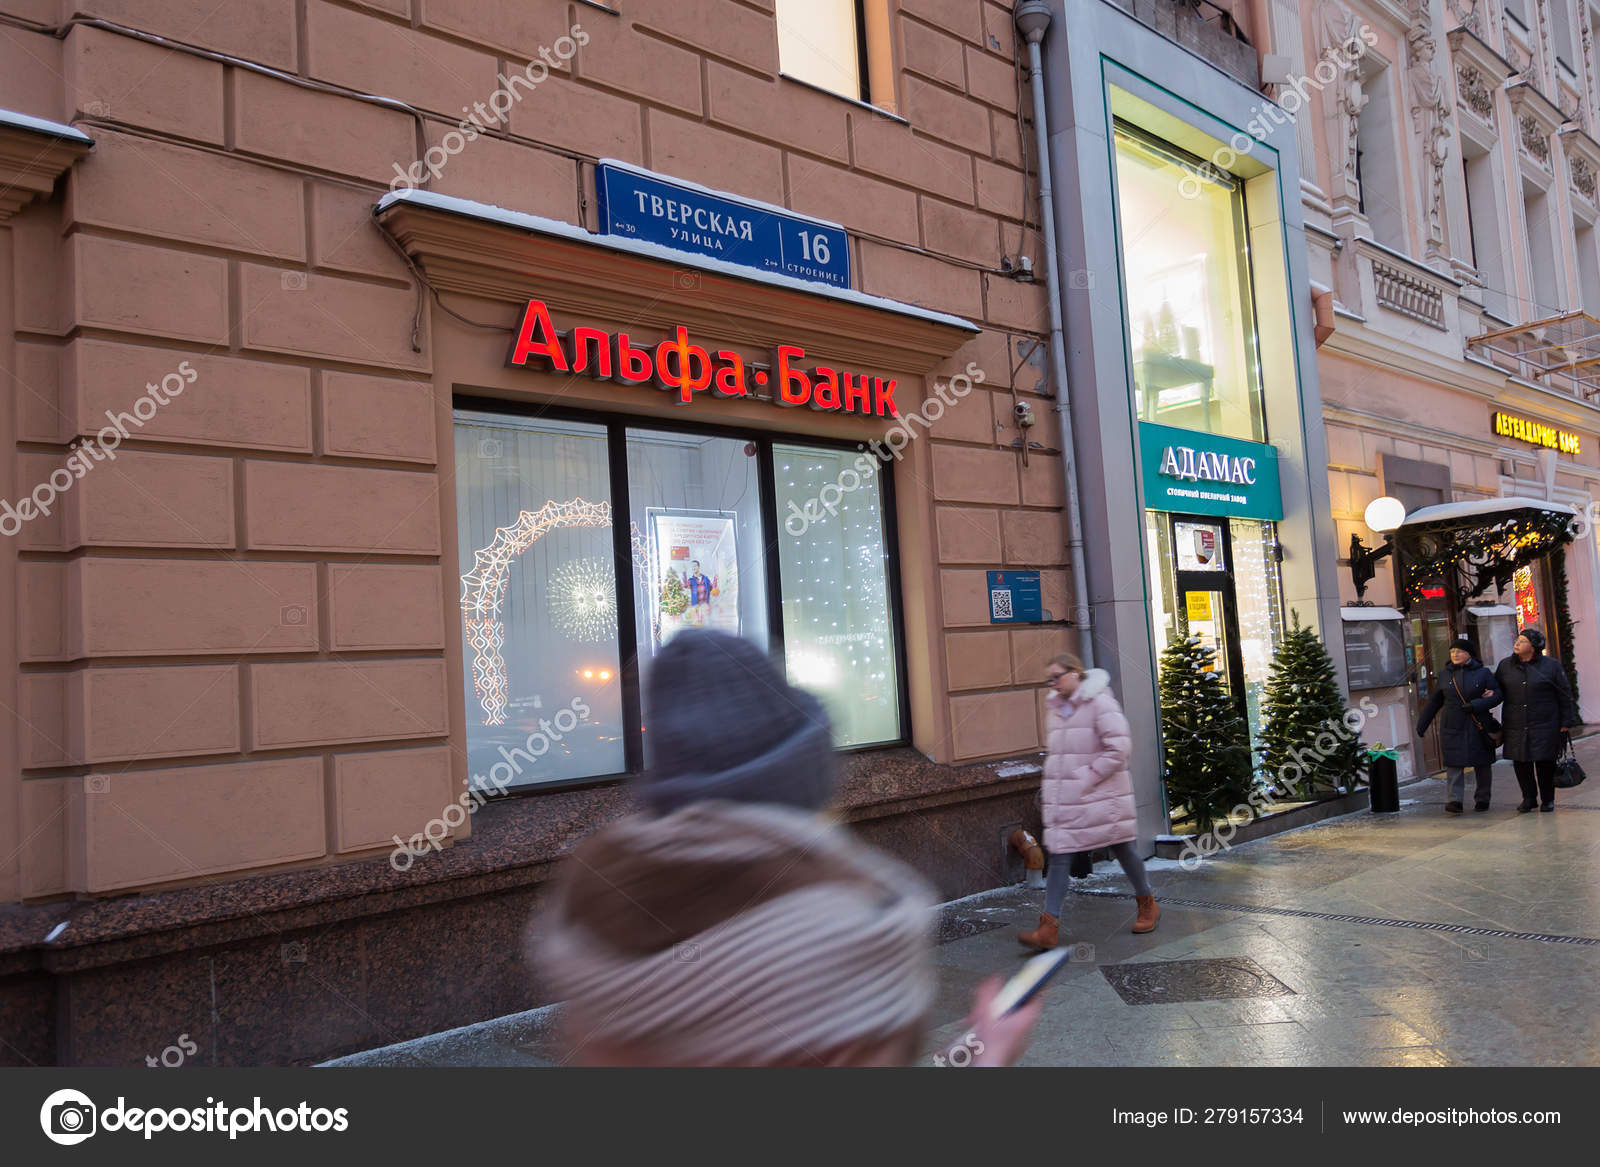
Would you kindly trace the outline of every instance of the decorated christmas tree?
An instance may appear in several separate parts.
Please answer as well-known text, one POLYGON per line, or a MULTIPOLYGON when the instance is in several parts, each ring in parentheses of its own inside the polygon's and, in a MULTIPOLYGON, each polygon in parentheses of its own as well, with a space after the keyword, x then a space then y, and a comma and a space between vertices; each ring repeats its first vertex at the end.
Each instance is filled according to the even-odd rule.
POLYGON ((660 603, 661 610, 666 614, 673 617, 681 616, 689 606, 689 596, 682 579, 675 569, 669 569, 664 582, 660 603))
POLYGON ((1274 655, 1270 677, 1263 696, 1262 767, 1281 793, 1313 795, 1319 790, 1340 792, 1358 783, 1363 763, 1359 731, 1350 729, 1344 719, 1349 712, 1331 658, 1314 630, 1302 627, 1295 612, 1292 630, 1283 638, 1274 655))
POLYGON ((1166 784, 1171 805, 1184 807, 1186 819, 1201 833, 1247 798, 1253 780, 1248 727, 1216 670, 1216 650, 1203 644, 1199 637, 1180 635, 1163 651, 1159 686, 1166 784))

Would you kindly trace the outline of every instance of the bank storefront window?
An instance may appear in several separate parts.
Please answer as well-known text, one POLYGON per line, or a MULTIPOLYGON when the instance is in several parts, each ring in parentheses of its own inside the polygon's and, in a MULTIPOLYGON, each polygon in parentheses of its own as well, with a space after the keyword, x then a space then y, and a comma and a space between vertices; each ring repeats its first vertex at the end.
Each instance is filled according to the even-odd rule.
POLYGON ((469 774, 472 788, 492 792, 635 772, 642 764, 647 731, 639 682, 654 654, 687 628, 719 629, 782 653, 790 678, 822 699, 833 719, 835 744, 840 748, 902 741, 902 686, 890 574, 885 471, 862 477, 855 447, 775 442, 756 436, 625 425, 602 420, 533 418, 481 409, 456 411, 455 444, 469 774), (628 515, 625 532, 614 528, 615 513, 628 515))
POLYGON ((827 706, 839 745, 860 745, 898 738, 900 705, 896 645, 885 566, 887 561, 883 511, 876 479, 859 476, 857 451, 779 444, 774 450, 779 513, 792 517, 811 499, 836 500, 832 507, 813 508, 818 517, 811 523, 785 522, 780 540, 783 601, 783 629, 790 682, 816 692, 827 706))
POLYGON ((1125 293, 1136 410, 1142 421, 1255 441, 1264 440, 1260 368, 1250 274, 1243 188, 1232 176, 1119 121, 1114 135, 1125 293))

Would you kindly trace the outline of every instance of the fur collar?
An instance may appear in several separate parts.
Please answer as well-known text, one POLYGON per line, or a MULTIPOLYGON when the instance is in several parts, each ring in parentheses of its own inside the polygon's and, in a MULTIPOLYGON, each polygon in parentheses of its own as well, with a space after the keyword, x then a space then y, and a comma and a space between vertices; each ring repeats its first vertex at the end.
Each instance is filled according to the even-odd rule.
POLYGON ((1070 700, 1076 703, 1089 702, 1109 688, 1111 678, 1107 671, 1098 668, 1087 671, 1070 700))

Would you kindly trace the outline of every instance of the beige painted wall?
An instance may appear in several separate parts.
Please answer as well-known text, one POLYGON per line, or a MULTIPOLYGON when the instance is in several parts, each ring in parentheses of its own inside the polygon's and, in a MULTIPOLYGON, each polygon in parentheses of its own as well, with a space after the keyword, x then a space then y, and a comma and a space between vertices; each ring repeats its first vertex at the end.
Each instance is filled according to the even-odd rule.
POLYGON ((0 7, 42 30, 0 25, 0 107, 77 123, 97 140, 50 200, 33 203, 0 231, 0 259, 12 255, 14 323, 0 310, 0 352, 15 349, 12 497, 30 490, 88 436, 186 361, 195 379, 6 549, 0 568, 18 625, 6 675, 15 678, 21 733, 1 787, 0 900, 129 889, 365 855, 437 817, 456 788, 463 739, 448 421, 451 388, 501 379, 499 339, 459 327, 428 304, 419 354, 409 344, 417 287, 370 217, 388 183, 497 87, 578 23, 590 39, 572 63, 521 97, 501 127, 450 158, 429 188, 592 227, 587 168, 606 155, 841 222, 853 232, 857 287, 967 316, 984 330, 935 375, 978 364, 986 379, 899 468, 903 568, 920 576, 911 657, 926 674, 911 729, 918 749, 947 762, 1036 750, 1043 659, 1069 644, 1067 628, 990 630, 982 587, 986 567, 1042 568, 1047 609, 1069 610, 1059 456, 1013 450, 1012 403, 1040 390, 1045 290, 996 275, 1002 255, 1026 251, 1043 271, 1022 170, 1009 4, 899 0, 892 19, 897 120, 780 78, 771 4, 733 0, 635 0, 619 15, 555 0, 355 4, 286 0, 98 5, 103 17, 313 81, 411 102, 420 116, 83 25, 52 37, 60 4, 14 0, 0 7))

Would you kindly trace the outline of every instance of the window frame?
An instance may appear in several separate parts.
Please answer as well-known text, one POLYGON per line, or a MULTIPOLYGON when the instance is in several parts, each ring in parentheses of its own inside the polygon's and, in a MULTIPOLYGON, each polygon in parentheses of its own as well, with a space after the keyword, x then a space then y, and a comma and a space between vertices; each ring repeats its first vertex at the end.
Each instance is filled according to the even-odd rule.
MULTIPOLYGON (((614 516, 632 514, 627 456, 628 430, 645 429, 743 441, 755 444, 764 557, 770 562, 765 581, 768 650, 787 677, 783 621, 781 571, 773 556, 780 541, 780 520, 777 512, 773 444, 792 443, 857 454, 860 442, 715 422, 685 421, 457 392, 452 397, 452 428, 462 411, 596 425, 604 428, 613 520, 611 531, 617 593, 617 641, 624 730, 624 771, 534 783, 501 791, 483 791, 488 799, 520 797, 616 785, 640 775, 644 768, 642 730, 642 685, 635 614, 636 599, 629 528, 614 516)), ((885 582, 897 680, 898 737, 890 740, 834 748, 836 756, 905 747, 911 744, 911 702, 901 582, 895 479, 891 463, 881 463, 879 473, 885 555, 885 582)), ((457 641, 461 640, 458 604, 457 641)), ((462 669, 467 669, 464 641, 462 669)), ((465 702, 464 689, 457 699, 465 702)))
MULTIPOLYGON (((1207 180, 1229 187, 1234 209, 1236 231, 1244 246, 1238 261, 1243 269, 1242 285, 1247 291, 1251 326, 1247 338, 1247 356, 1253 368, 1253 411, 1260 423, 1260 433, 1244 440, 1270 444, 1271 429, 1267 413, 1265 367, 1261 346, 1260 302, 1256 285, 1254 251, 1249 245, 1251 237, 1248 200, 1245 196, 1245 180, 1127 118, 1115 115, 1112 119, 1111 151, 1114 174, 1116 165, 1116 136, 1120 132, 1152 151, 1165 156, 1177 165, 1188 167, 1207 180)), ((1133 322, 1131 305, 1124 287, 1120 307, 1129 362, 1129 390, 1137 416, 1142 418, 1142 406, 1131 373, 1133 366, 1133 322)), ((1119 202, 1116 244, 1121 277, 1125 286, 1127 281, 1126 243, 1121 226, 1120 188, 1113 184, 1113 197, 1119 202)))
MULTIPOLYGON (((872 63, 870 52, 873 47, 868 32, 868 0, 849 0, 855 28, 856 62, 856 92, 852 94, 839 92, 817 82, 784 70, 780 43, 778 63, 780 76, 826 93, 868 106, 874 106, 871 81, 872 63)), ((774 4, 775 29, 779 17, 778 8, 782 0, 774 4)), ((893 112, 892 107, 885 106, 889 111, 893 112)))

